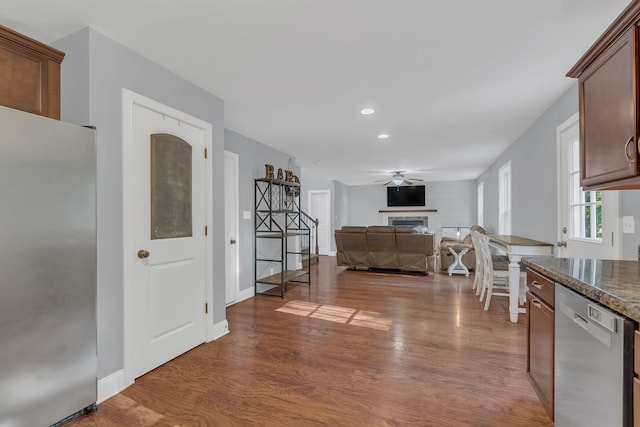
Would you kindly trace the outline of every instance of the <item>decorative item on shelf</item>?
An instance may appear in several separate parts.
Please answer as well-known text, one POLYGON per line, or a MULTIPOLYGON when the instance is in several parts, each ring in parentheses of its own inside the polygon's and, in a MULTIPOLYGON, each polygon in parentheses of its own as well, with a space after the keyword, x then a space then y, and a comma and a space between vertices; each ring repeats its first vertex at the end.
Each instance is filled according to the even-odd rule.
POLYGON ((283 178, 283 172, 282 168, 278 168, 277 177, 278 180, 282 180, 283 178))
MULTIPOLYGON (((286 181, 293 183, 300 184, 299 178, 294 174, 295 166, 292 158, 289 158, 288 165, 289 170, 285 170, 286 176, 286 181)), ((288 186, 286 189, 287 195, 293 198, 297 197, 299 194, 300 186, 288 186)))
POLYGON ((266 175, 265 178, 268 179, 274 179, 274 166, 269 164, 265 164, 266 175))

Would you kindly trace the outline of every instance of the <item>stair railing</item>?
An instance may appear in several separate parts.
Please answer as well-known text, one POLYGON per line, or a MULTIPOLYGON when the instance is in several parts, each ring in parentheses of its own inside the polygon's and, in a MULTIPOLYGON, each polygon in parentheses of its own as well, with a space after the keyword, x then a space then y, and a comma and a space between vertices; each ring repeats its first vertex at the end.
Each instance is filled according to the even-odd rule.
POLYGON ((300 214, 306 219, 304 220, 307 224, 311 224, 311 237, 314 244, 314 253, 311 253, 311 244, 309 247, 310 252, 309 256, 311 260, 312 255, 319 255, 318 232, 318 227, 319 221, 317 218, 313 218, 308 214, 302 210, 300 210, 300 214))

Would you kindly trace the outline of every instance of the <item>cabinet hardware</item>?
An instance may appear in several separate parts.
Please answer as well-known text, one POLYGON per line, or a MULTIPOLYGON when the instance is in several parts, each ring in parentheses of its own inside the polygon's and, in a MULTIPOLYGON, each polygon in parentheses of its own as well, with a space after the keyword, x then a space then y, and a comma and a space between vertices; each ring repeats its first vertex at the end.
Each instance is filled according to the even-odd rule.
POLYGON ((536 300, 532 300, 531 302, 536 308, 541 309, 542 309, 542 305, 540 301, 536 300))
POLYGON ((542 284, 534 280, 533 282, 532 280, 532 286, 536 287, 536 288, 541 290, 543 286, 542 285, 542 284))
POLYGON ((634 137, 632 135, 627 141, 625 144, 625 148, 624 149, 626 158, 629 163, 635 163, 636 159, 631 157, 629 154, 629 149, 628 151, 629 146, 633 141, 634 137))

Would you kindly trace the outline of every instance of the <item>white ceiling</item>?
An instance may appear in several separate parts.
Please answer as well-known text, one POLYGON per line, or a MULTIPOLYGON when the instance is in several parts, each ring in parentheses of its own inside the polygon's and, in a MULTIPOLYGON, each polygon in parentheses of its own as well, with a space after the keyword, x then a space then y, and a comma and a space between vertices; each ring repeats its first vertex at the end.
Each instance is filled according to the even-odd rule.
POLYGON ((624 0, 142 0, 0 0, 0 23, 48 44, 87 25, 216 95, 225 101, 225 127, 296 157, 298 166, 321 169, 328 177, 349 184, 371 184, 397 170, 408 171, 407 176, 431 180, 475 179, 512 143, 574 82, 564 75, 629 2, 624 0), (366 105, 377 111, 366 118, 358 113, 366 105), (387 143, 378 142, 377 134, 384 132, 391 135, 387 143))

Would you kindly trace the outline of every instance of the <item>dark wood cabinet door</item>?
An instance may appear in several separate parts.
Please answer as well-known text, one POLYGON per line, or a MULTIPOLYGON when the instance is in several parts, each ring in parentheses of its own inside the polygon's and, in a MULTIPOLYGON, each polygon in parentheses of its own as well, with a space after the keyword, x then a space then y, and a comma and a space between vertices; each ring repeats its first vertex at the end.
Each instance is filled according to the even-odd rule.
POLYGON ((590 186, 636 176, 638 175, 638 134, 636 125, 637 119, 637 46, 638 27, 634 24, 613 44, 602 53, 579 77, 580 84, 581 160, 581 185, 590 186))
POLYGON ((0 105, 56 119, 60 119, 60 66, 64 53, 31 39, 0 25, 0 105))
POLYGON ((554 311, 532 294, 527 291, 527 298, 528 328, 527 375, 533 386, 539 398, 552 420, 553 419, 554 385, 554 311))

